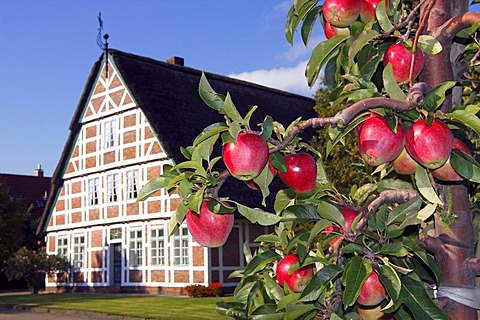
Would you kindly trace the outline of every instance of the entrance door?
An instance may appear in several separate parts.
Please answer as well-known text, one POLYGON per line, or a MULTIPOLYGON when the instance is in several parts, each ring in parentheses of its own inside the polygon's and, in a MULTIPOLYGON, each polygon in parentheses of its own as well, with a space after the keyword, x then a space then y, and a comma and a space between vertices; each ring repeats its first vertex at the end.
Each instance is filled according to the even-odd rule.
POLYGON ((121 243, 117 243, 115 244, 111 244, 112 253, 111 255, 112 275, 111 282, 112 280, 112 285, 121 285, 122 262, 122 247, 121 243))

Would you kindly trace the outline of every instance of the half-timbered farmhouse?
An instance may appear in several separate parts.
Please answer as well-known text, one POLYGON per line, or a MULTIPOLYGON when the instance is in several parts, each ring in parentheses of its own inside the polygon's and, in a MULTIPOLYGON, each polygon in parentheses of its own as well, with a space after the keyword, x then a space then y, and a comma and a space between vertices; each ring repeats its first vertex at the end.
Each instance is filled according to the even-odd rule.
MULTIPOLYGON (((70 132, 58 165, 52 177, 52 187, 39 231, 45 234, 48 253, 65 255, 71 262, 72 269, 68 277, 61 280, 52 276, 47 279, 46 288, 50 291, 61 289, 80 291, 112 291, 181 294, 182 288, 190 284, 222 283, 226 291, 233 288, 236 280, 227 278, 232 271, 244 267, 243 246, 245 242, 254 247, 253 241, 264 229, 239 217, 224 248, 203 248, 193 241, 186 227, 182 226, 175 235, 168 237, 168 220, 180 201, 177 195, 170 196, 162 190, 144 202, 136 202, 139 190, 150 179, 161 174, 163 165, 177 163, 184 160, 179 148, 191 145, 195 137, 202 129, 215 122, 223 121, 223 117, 206 106, 199 96, 198 89, 201 71, 183 65, 183 59, 174 57, 164 62, 115 50, 108 50, 93 66, 70 125, 70 132)), ((314 116, 314 101, 309 98, 210 73, 204 73, 214 90, 223 94, 230 93, 233 101, 243 116, 254 104, 259 106, 252 119, 251 124, 261 123, 267 114, 286 125, 298 117, 308 118, 314 116)), ((258 207, 262 203, 259 193, 248 188, 241 182, 229 179, 221 191, 238 200, 258 207)))

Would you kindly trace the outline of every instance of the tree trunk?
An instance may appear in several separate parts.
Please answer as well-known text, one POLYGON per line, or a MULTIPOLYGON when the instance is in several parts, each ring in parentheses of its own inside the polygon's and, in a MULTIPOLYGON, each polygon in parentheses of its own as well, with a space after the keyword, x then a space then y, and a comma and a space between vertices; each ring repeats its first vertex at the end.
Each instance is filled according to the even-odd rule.
MULTIPOLYGON (((475 275, 467 262, 475 254, 474 242, 475 238, 468 196, 468 183, 452 184, 437 183, 437 187, 444 203, 443 213, 435 217, 435 238, 427 247, 434 255, 439 264, 441 275, 441 285, 446 284, 457 286, 475 287, 475 275)), ((443 51, 439 54, 426 57, 424 71, 421 75, 421 80, 434 87, 445 81, 456 80, 454 67, 450 60, 452 55, 455 59, 462 44, 442 43, 443 51)), ((454 15, 465 12, 468 7, 468 0, 458 1, 437 0, 429 14, 425 32, 429 34, 432 30, 439 26, 454 15)), ((466 320, 477 319, 477 313, 475 309, 463 305, 449 299, 440 302, 451 319, 466 320)), ((442 112, 450 112, 453 104, 459 104, 458 93, 454 88, 455 99, 452 94, 448 95, 442 108, 442 112)))

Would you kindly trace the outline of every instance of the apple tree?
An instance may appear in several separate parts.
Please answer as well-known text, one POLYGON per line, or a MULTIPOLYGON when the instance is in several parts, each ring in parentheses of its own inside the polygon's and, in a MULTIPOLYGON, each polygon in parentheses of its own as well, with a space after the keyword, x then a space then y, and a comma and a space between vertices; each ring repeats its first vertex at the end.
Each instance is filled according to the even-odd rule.
POLYGON ((254 107, 245 115, 239 114, 229 93, 216 93, 203 75, 200 81, 199 93, 206 105, 224 115, 225 122, 212 124, 200 133, 191 146, 181 149, 186 161, 164 168, 164 174, 149 181, 140 193, 139 201, 162 188, 178 193, 183 200, 169 221, 171 235, 185 220, 194 239, 206 246, 221 246, 232 228, 233 210, 253 223, 271 227, 272 232, 254 239, 260 245, 253 251, 245 244, 246 269, 234 272, 231 276, 240 278, 232 302, 217 304, 217 312, 239 319, 475 319, 480 305, 474 277, 480 273, 480 260, 474 257, 475 246, 472 207, 476 202, 476 183, 480 182, 480 165, 476 160, 475 146, 480 132, 478 75, 480 67, 480 13, 468 12, 467 1, 424 0, 420 1, 384 0, 295 0, 286 19, 285 36, 291 44, 298 29, 304 43, 308 44, 316 23, 323 23, 327 39, 315 45, 305 71, 307 83, 313 87, 323 71, 331 105, 345 107, 333 115, 279 124, 271 114, 258 128, 251 127, 250 120, 254 107), (369 173, 366 183, 351 186, 348 192, 336 188, 334 177, 327 176, 323 163, 334 147, 352 135, 356 137, 359 152, 369 173), (266 197, 275 196, 274 208, 251 208, 219 194, 225 179, 245 180, 245 185, 253 185, 266 197), (325 149, 318 151, 300 138, 308 126, 327 132, 330 139, 325 149), (282 180, 286 187, 270 195, 270 185, 274 178, 282 180), (214 153, 214 145, 223 145, 222 157, 214 153))

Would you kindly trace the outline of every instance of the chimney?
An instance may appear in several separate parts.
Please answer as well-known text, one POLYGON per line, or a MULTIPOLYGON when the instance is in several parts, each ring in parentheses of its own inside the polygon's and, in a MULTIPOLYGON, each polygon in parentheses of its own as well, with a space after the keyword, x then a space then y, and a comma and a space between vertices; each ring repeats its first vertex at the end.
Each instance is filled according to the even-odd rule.
POLYGON ((184 66, 184 58, 179 57, 175 56, 173 56, 169 58, 165 61, 168 63, 181 66, 184 66))
POLYGON ((44 176, 44 172, 43 169, 42 169, 40 164, 38 164, 38 166, 36 170, 35 169, 33 175, 37 177, 42 177, 44 176))

